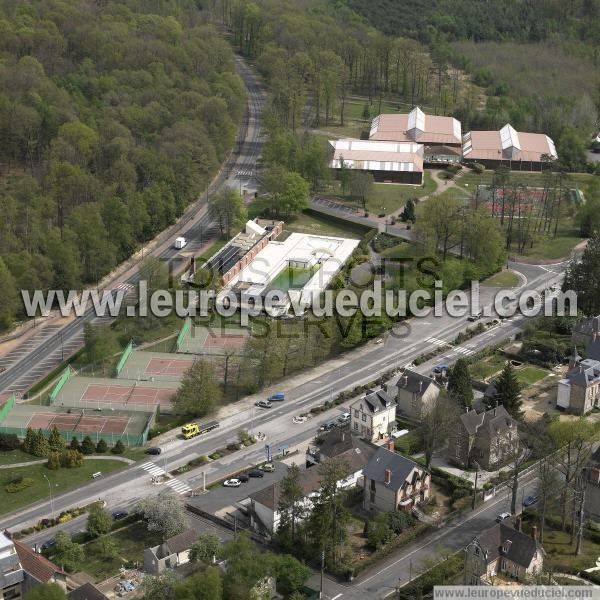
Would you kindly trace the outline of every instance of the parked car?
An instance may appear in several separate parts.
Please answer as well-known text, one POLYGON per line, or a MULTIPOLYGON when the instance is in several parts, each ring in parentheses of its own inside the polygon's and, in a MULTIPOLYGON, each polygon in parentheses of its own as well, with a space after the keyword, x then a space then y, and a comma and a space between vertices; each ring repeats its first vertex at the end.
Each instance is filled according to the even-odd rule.
POLYGON ((285 399, 285 393, 283 392, 277 392, 268 397, 269 402, 270 401, 284 401, 285 399))
POLYGON ((223 484, 224 487, 238 487, 242 484, 241 483, 240 479, 236 478, 232 478, 224 481, 223 484))
POLYGON ((146 454, 153 455, 160 455, 161 453, 161 448, 159 447, 151 447, 147 449, 146 454))
POLYGON ((511 517, 511 514, 507 512, 501 512, 496 518, 496 522, 500 523, 501 522, 511 517))
POLYGON ((433 369, 433 373, 438 374, 442 374, 447 372, 448 370, 448 365, 446 364, 438 364, 440 365, 436 365, 433 369))
POLYGON ((112 516, 114 520, 119 520, 123 519, 128 516, 128 512, 124 510, 120 510, 122 511, 116 511, 112 513, 112 516))
POLYGON ((41 545, 41 550, 48 550, 53 547, 54 547, 56 542, 55 541, 54 539, 49 539, 51 540, 48 540, 41 545))
POLYGON ((337 420, 338 420, 338 423, 343 424, 341 425, 349 423, 351 419, 351 417, 350 413, 346 412, 339 416, 337 420))
POLYGON ((329 431, 333 429, 336 425, 336 422, 334 421, 330 421, 332 422, 328 422, 321 425, 320 430, 323 431, 329 431))
POLYGON ((272 404, 270 401, 266 400, 260 400, 255 403, 255 406, 263 408, 272 408, 272 404))
POLYGON ((253 470, 248 472, 248 476, 252 478, 263 478, 264 476, 264 472, 260 470, 253 470))
POLYGON ((524 499, 523 502, 523 506, 528 507, 533 505, 538 502, 539 498, 538 496, 534 495, 530 495, 524 499))
POLYGON ((237 480, 238 479, 243 483, 248 482, 249 478, 249 475, 247 474, 241 474, 237 476, 237 480))
POLYGON ((259 469, 265 472, 271 473, 275 471, 275 466, 272 464, 274 463, 265 463, 259 467, 259 469))

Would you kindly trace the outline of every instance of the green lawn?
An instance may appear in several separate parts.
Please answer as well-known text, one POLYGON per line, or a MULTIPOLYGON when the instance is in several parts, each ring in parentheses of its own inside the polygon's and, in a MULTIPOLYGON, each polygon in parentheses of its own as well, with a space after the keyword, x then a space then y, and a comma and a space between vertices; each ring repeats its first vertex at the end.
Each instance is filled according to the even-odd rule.
POLYGON ((473 379, 479 380, 483 380, 502 370, 506 362, 506 359, 500 355, 494 354, 479 361, 473 364, 469 365, 469 370, 473 379))
POLYGON ((546 527, 543 546, 546 553, 546 558, 544 562, 546 568, 550 568, 554 571, 576 573, 583 569, 595 566, 595 561, 600 555, 600 545, 588 539, 584 539, 582 552, 579 556, 575 555, 575 546, 569 544, 570 536, 568 533, 551 529, 546 527))
POLYGON ((126 564, 143 563, 143 553, 145 548, 157 545, 161 542, 160 538, 157 534, 148 532, 146 526, 143 522, 139 521, 109 535, 114 539, 118 546, 118 556, 114 558, 105 558, 99 555, 97 549, 98 545, 97 541, 92 541, 85 544, 85 560, 79 569, 94 577, 96 583, 118 573, 120 567, 126 564))
POLYGON ((541 368, 529 365, 527 365, 516 370, 517 377, 522 384, 527 386, 532 385, 537 382, 541 380, 549 374, 549 371, 541 368))
MULTIPOLYGON (((478 174, 470 169, 466 168, 454 179, 458 185, 472 189, 478 184, 491 184, 495 172, 491 170, 487 170, 482 174, 478 174)), ((535 187, 543 187, 544 181, 544 174, 536 172, 527 172, 511 171, 510 179, 511 183, 517 183, 535 187)), ((571 173, 569 176, 572 187, 582 186, 586 185, 594 179, 594 175, 585 173, 571 173)))
POLYGON ((59 494, 90 481, 93 473, 100 471, 104 474, 126 467, 124 462, 113 460, 92 460, 85 460, 83 466, 75 469, 62 469, 55 471, 48 470, 43 464, 34 466, 0 470, 0 514, 5 514, 35 502, 49 497, 49 491, 48 484, 43 475, 47 477, 52 487, 53 496, 59 494), (15 493, 7 493, 6 486, 18 476, 33 478, 34 482, 30 487, 15 493))
POLYGON ((39 458, 26 453, 19 449, 16 450, 0 452, 0 465, 16 464, 17 463, 28 462, 36 460, 39 460, 39 458))
POLYGON ((534 244, 533 248, 526 249, 522 256, 530 259, 541 260, 545 260, 560 259, 569 257, 571 250, 583 240, 578 234, 578 230, 567 227, 559 228, 558 234, 556 238, 549 237, 540 239, 534 244))
POLYGON ((519 277, 513 272, 509 271, 502 271, 495 274, 482 282, 482 286, 494 287, 503 288, 511 288, 519 286, 520 281, 519 277))
POLYGON ((357 225, 337 219, 319 215, 309 211, 307 211, 285 222, 285 229, 292 232, 298 232, 312 234, 320 234, 344 237, 348 237, 356 239, 362 238, 367 229, 357 225))

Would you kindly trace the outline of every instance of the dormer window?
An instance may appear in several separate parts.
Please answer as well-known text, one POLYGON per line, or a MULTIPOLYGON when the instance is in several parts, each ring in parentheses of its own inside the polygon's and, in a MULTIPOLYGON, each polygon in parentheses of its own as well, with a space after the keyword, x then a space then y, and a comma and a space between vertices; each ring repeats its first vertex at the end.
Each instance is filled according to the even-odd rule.
POLYGON ((502 552, 507 555, 510 550, 512 544, 511 540, 505 540, 502 546, 502 552))

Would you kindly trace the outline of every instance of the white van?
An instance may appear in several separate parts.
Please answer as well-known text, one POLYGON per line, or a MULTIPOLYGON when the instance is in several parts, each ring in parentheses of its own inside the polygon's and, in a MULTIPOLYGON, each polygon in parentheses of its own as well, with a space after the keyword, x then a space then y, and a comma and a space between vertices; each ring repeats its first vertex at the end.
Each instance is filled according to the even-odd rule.
POLYGON ((177 237, 175 240, 174 244, 174 248, 179 250, 182 249, 187 245, 187 241, 185 237, 177 237))

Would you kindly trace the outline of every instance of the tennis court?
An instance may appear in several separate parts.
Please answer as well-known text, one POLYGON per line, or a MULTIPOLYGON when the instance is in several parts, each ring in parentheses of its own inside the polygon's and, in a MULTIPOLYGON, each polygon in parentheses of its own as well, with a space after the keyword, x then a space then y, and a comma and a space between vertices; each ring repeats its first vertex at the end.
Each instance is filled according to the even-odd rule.
POLYGON ((182 341, 179 351, 181 353, 189 353, 201 355, 212 354, 228 354, 232 352, 241 353, 247 341, 248 335, 248 331, 243 328, 233 328, 193 326, 182 341))
POLYGON ((117 410, 113 408, 107 409, 96 409, 20 404, 13 407, 0 423, 0 432, 7 433, 14 433, 23 438, 28 428, 40 429, 47 437, 55 427, 67 441, 75 437, 81 442, 86 435, 96 442, 103 438, 109 445, 114 445, 118 439, 126 445, 141 445, 146 442, 149 430, 154 422, 156 410, 150 412, 117 410))
MULTIPOLYGON (((180 354, 143 351, 135 351, 131 353, 120 372, 117 381, 125 379, 137 381, 140 383, 149 384, 153 382, 180 382, 185 373, 194 363, 199 358, 196 356, 184 356, 180 354)), ((162 384, 156 387, 162 387, 162 384)))
POLYGON ((53 402, 54 406, 100 409, 106 409, 115 408, 130 411, 140 411, 153 412, 158 406, 162 412, 170 412, 172 408, 171 400, 177 390, 178 383, 144 381, 121 379, 113 379, 82 377, 77 376, 70 379, 61 390, 53 402))

